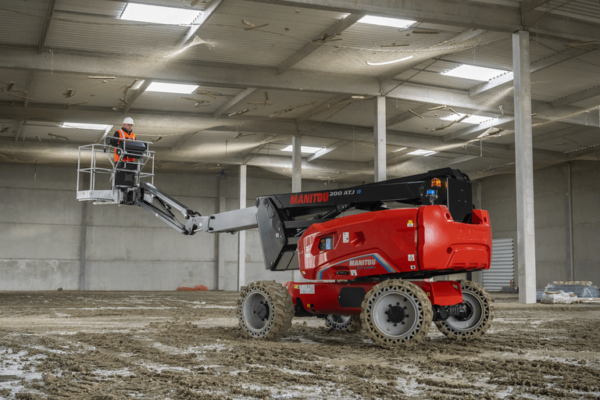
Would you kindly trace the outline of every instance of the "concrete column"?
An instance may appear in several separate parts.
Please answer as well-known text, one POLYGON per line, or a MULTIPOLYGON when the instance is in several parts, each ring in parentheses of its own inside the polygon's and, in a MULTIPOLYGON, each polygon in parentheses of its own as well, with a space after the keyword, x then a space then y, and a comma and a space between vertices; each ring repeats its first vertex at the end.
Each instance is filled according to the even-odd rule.
MULTIPOLYGON (((217 257, 218 255, 215 274, 215 287, 219 290, 224 290, 226 280, 227 280, 225 268, 226 248, 225 241, 219 232, 217 235, 217 257)), ((220 175, 218 183, 218 213, 226 212, 226 179, 225 175, 220 175)))
POLYGON ((301 136, 294 135, 292 141, 292 192, 299 192, 302 190, 301 187, 302 172, 301 143, 302 141, 301 136))
MULTIPOLYGON (((302 192, 302 181, 301 171, 302 173, 301 144, 302 146, 301 136, 295 135, 292 140, 292 169, 292 193, 302 192)), ((299 270, 291 271, 291 281, 298 281, 302 280, 302 276, 299 270)))
POLYGON ((529 47, 529 31, 520 31, 512 35, 513 43, 514 102, 515 114, 516 197, 517 201, 517 231, 519 303, 536 303, 536 267, 535 244, 533 166, 531 112, 531 89, 529 47))
POLYGON ((567 269, 567 275, 569 280, 573 281, 575 280, 574 273, 574 255, 573 232, 572 196, 571 169, 571 164, 567 162, 565 169, 566 176, 567 182, 567 194, 566 192, 567 200, 567 260, 568 264, 567 269))
POLYGON ((374 143, 375 147, 374 154, 374 180, 377 182, 386 180, 386 169, 387 165, 386 160, 386 101, 385 96, 378 96, 375 98, 374 133, 374 143))
POLYGON ((82 214, 81 227, 80 250, 80 262, 79 281, 78 290, 85 290, 86 286, 85 274, 86 270, 86 242, 87 220, 87 212, 88 202, 82 202, 82 214))
MULTIPOLYGON (((246 284, 245 276, 246 256, 246 232, 241 230, 238 234, 238 290, 242 290, 240 288, 246 284)), ((240 165, 240 175, 239 179, 240 187, 240 203, 239 205, 240 209, 246 208, 246 199, 247 177, 247 165, 240 165)))

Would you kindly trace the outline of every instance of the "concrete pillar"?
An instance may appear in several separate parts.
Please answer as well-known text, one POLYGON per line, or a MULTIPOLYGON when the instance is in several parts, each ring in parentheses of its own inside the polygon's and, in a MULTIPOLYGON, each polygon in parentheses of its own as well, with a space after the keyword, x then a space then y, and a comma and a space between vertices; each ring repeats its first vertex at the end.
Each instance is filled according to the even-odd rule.
POLYGON ((302 141, 301 136, 295 135, 292 140, 292 192, 299 192, 302 190, 301 187, 302 172, 301 143, 302 141))
MULTIPOLYGON (((292 183, 292 193, 302 192, 302 178, 301 174, 302 170, 301 145, 302 145, 301 136, 295 135, 292 140, 292 183)), ((296 271, 291 271, 291 281, 298 281, 302 280, 302 276, 299 270, 294 270, 296 271)))
MULTIPOLYGON (((245 277, 246 255, 246 231, 239 231, 238 234, 238 290, 242 290, 240 288, 246 284, 245 277)), ((240 203, 239 205, 240 209, 246 208, 246 199, 247 177, 247 165, 240 165, 240 175, 239 179, 240 187, 240 203)))
POLYGON ((87 212, 88 202, 82 202, 82 215, 81 226, 80 249, 80 264, 79 279, 78 290, 86 290, 86 281, 85 277, 86 267, 86 246, 87 216, 87 212))
POLYGON ((520 31, 512 35, 513 43, 514 102, 515 116, 516 196, 517 200, 517 231, 519 303, 536 303, 536 266, 535 243, 533 167, 531 110, 531 89, 529 47, 529 31, 520 31))
POLYGON ((375 147, 374 154, 374 180, 377 182, 386 180, 386 169, 387 165, 386 160, 386 101, 385 96, 378 96, 375 98, 374 133, 374 143, 375 147))
MULTIPOLYGON (((226 247, 224 238, 220 235, 224 235, 220 233, 217 236, 217 259, 215 275, 215 287, 219 290, 224 290, 227 278, 225 269, 226 247)), ((218 213, 226 212, 226 176, 220 174, 218 184, 218 213)))
POLYGON ((569 280, 573 281, 575 280, 574 273, 574 255, 573 232, 572 196, 571 169, 571 164, 567 162, 565 169, 566 176, 567 182, 567 194, 566 192, 567 200, 567 263, 568 261, 567 270, 567 275, 569 280))

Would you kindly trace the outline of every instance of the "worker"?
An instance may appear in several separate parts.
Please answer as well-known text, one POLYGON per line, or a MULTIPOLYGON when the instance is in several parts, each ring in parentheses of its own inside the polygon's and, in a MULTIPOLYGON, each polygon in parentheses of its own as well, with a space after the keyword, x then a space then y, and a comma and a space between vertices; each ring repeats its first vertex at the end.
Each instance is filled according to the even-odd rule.
MULTIPOLYGON (((114 133, 114 137, 117 138, 131 140, 135 141, 136 137, 132 130, 134 123, 133 119, 129 117, 124 119, 122 128, 118 130, 114 133)), ((134 170, 138 168, 136 164, 127 164, 132 163, 136 160, 130 157, 124 156, 121 161, 117 167, 120 168, 130 169, 134 170)), ((114 153, 114 161, 117 162, 119 161, 120 155, 121 150, 115 148, 114 153)), ((117 148, 119 141, 113 140, 113 145, 117 148)), ((127 144, 125 144, 126 149, 127 144)))

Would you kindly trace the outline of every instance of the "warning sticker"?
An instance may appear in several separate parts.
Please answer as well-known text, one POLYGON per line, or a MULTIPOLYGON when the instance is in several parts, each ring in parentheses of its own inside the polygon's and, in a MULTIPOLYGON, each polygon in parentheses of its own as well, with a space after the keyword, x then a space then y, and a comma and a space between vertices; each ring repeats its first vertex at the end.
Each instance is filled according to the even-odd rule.
POLYGON ((413 221, 414 220, 408 220, 407 225, 407 227, 412 227, 414 226, 413 221))
POLYGON ((416 266, 414 265, 412 265, 410 266, 411 270, 415 270, 416 268, 416 266))
POLYGON ((409 254, 408 257, 408 261, 415 261, 415 257, 414 254, 409 254))
POLYGON ((349 243, 349 232, 344 232, 343 235, 343 243, 349 243))
POLYGON ((357 276, 357 271, 355 270, 350 270, 351 275, 353 276, 357 276))
POLYGON ((306 285, 299 285, 300 293, 301 294, 315 294, 315 285, 313 284, 308 284, 306 285))

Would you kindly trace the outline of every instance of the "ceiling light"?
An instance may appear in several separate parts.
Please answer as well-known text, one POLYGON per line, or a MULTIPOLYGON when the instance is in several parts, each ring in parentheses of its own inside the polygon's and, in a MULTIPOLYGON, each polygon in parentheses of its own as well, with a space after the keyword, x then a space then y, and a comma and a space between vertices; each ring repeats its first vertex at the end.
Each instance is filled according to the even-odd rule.
POLYGON ((178 84, 158 82, 152 82, 145 91, 150 92, 160 92, 167 93, 188 94, 192 94, 199 87, 198 85, 182 84, 178 84))
MULTIPOLYGON (((476 124, 480 124, 486 121, 488 121, 496 118, 482 116, 473 115, 461 121, 463 123, 476 124)), ((465 114, 460 114, 460 112, 457 116, 457 114, 452 114, 445 117, 441 118, 442 120, 451 121, 456 121, 465 116, 465 114)))
MULTIPOLYGON (((317 147, 301 146, 301 152, 304 153, 311 153, 313 154, 317 152, 323 148, 317 147)), ((293 149, 292 145, 290 145, 281 150, 282 151, 286 151, 291 152, 294 150, 293 149)))
POLYGON ((106 130, 112 128, 112 125, 100 124, 77 123, 76 123, 64 122, 61 126, 61 127, 66 128, 83 129, 92 130, 106 130))
POLYGON ((507 72, 507 71, 489 68, 467 65, 463 64, 453 69, 441 73, 444 75, 467 79, 482 81, 488 81, 495 77, 503 74, 507 72))
POLYGON ((135 21, 162 24, 185 25, 189 25, 203 12, 201 11, 178 8, 157 6, 133 3, 127 3, 127 5, 120 19, 135 21))
POLYGON ((407 153, 407 154, 421 156, 427 156, 438 153, 434 151, 423 150, 419 149, 412 152, 407 153))
POLYGON ((398 28, 405 28, 415 23, 416 21, 407 20, 391 18, 372 16, 367 15, 359 20, 358 22, 376 25, 393 27, 398 28))

